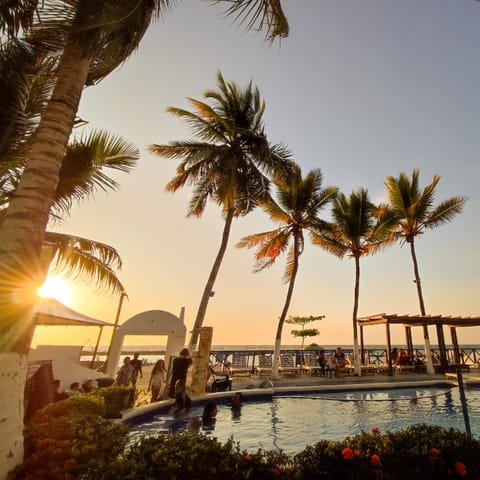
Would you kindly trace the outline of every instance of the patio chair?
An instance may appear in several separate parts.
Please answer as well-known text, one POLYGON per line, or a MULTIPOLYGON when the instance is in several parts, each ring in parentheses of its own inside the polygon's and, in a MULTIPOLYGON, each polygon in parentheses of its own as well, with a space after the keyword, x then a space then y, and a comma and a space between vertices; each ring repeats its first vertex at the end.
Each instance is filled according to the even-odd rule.
POLYGON ((292 354, 280 354, 280 360, 281 372, 283 376, 301 376, 301 366, 295 366, 294 359, 292 354))
POLYGON ((248 354, 239 352, 233 352, 232 357, 232 361, 229 367, 229 372, 231 377, 238 376, 248 376, 250 379, 251 372, 251 368, 248 364, 248 358, 249 358, 248 354))
POLYGON ((270 354, 259 354, 258 359, 258 365, 256 368, 256 370, 260 378, 267 377, 271 377, 273 368, 272 361, 272 355, 270 354))

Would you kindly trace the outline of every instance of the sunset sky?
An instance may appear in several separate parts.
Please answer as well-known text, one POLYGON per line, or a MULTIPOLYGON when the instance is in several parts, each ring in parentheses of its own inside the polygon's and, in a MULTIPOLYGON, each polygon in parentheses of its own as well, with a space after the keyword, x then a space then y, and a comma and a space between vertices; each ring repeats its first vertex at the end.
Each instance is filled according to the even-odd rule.
MULTIPOLYGON (((98 240, 113 245, 124 259, 120 277, 129 295, 122 308, 121 323, 140 311, 159 309, 178 314, 184 306, 187 329, 191 329, 202 292, 220 243, 223 222, 218 208, 211 203, 201 219, 185 217, 191 189, 171 194, 164 187, 174 174, 177 163, 148 154, 147 146, 192 137, 186 125, 165 112, 168 105, 189 108, 186 97, 202 98, 203 91, 216 87, 216 72, 243 86, 252 79, 266 101, 265 128, 271 143, 286 143, 304 174, 314 168, 322 168, 325 186, 334 185, 347 194, 364 186, 375 202, 385 200, 384 178, 418 168, 422 188, 440 174, 437 202, 458 194, 469 198, 463 213, 449 224, 426 233, 417 242, 417 252, 427 312, 432 314, 480 316, 480 255, 479 251, 480 171, 480 4, 472 0, 302 0, 282 0, 292 30, 289 37, 272 45, 263 42, 263 33, 247 32, 220 15, 221 7, 202 0, 184 0, 161 20, 151 26, 137 53, 122 67, 96 86, 85 90, 78 114, 90 124, 74 131, 76 135, 101 128, 124 137, 139 147, 142 157, 132 175, 115 175, 121 186, 119 192, 101 193, 72 210, 70 218, 50 228, 98 240)), ((253 251, 233 247, 245 235, 270 230, 276 226, 259 210, 234 222, 229 246, 210 301, 204 325, 214 327, 214 345, 272 344, 287 288, 282 281, 284 259, 271 269, 253 275, 253 251)), ((311 340, 323 345, 352 343, 354 261, 348 258, 340 260, 307 243, 302 257, 289 315, 326 315, 317 325, 321 335, 311 340)), ((362 260, 359 317, 381 312, 404 314, 419 312, 409 248, 396 245, 385 252, 362 260)), ((96 291, 94 286, 79 286, 71 282, 72 296, 67 305, 86 314, 113 323, 119 298, 96 291)), ((46 327, 38 330, 35 343, 94 343, 98 331, 46 327)), ((375 327, 365 333, 367 344, 384 343, 384 327, 375 327)), ((480 343, 480 328, 458 333, 461 343, 480 343)), ((127 338, 126 344, 163 344, 162 339, 127 338)), ((283 344, 301 343, 290 335, 291 326, 284 326, 283 344)), ((392 330, 394 343, 404 342, 401 328, 392 330)), ((102 343, 108 343, 110 334, 106 329, 102 343)), ((419 328, 413 341, 421 343, 419 328)), ((432 329, 432 343, 437 343, 432 329)))

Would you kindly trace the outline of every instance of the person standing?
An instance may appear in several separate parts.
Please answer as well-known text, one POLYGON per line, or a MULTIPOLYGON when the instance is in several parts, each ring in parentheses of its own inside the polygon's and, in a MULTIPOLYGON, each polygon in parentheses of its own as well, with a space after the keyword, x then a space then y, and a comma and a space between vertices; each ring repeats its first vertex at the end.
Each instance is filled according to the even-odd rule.
POLYGON ((126 386, 127 388, 131 384, 134 373, 134 369, 131 364, 131 360, 129 356, 124 358, 124 362, 122 366, 119 370, 117 374, 116 381, 117 385, 122 386, 126 386))
POLYGON ((175 386, 177 381, 180 380, 186 386, 186 381, 187 373, 188 369, 192 363, 192 360, 190 356, 188 348, 183 348, 180 352, 178 357, 174 357, 172 364, 172 375, 169 388, 169 397, 174 398, 175 394, 175 386))
POLYGON ((154 366, 152 370, 147 391, 151 391, 151 403, 160 400, 165 380, 165 375, 166 371, 164 359, 159 359, 154 366))
POLYGON ((134 372, 132 378, 132 384, 135 388, 138 376, 140 376, 140 378, 143 378, 142 366, 143 362, 139 358, 139 353, 135 353, 133 359, 131 360, 131 364, 134 370, 134 372))

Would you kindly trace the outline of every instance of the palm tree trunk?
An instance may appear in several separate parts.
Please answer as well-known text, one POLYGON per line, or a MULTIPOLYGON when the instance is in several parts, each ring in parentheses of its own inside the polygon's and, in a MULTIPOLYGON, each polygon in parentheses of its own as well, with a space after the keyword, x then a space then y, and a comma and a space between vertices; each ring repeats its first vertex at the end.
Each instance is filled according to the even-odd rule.
POLYGON ((90 60, 83 55, 83 49, 75 43, 69 43, 65 48, 57 73, 57 82, 48 105, 44 109, 40 123, 32 138, 25 168, 15 195, 10 204, 0 232, 0 379, 12 374, 13 370, 19 381, 7 389, 8 395, 0 395, 0 411, 12 414, 11 422, 0 422, 0 436, 3 440, 0 455, 6 462, 0 462, 0 479, 4 470, 22 461, 23 455, 23 402, 27 357, 35 326, 33 318, 33 293, 44 278, 39 257, 66 147, 72 128, 83 88, 87 77, 90 60), (13 357, 14 368, 9 372, 10 361, 13 357))
POLYGON ((359 299, 360 272, 360 260, 358 256, 355 256, 355 276, 354 297, 353 318, 352 316, 353 326, 353 339, 354 371, 355 375, 361 376, 361 372, 359 350, 358 338, 357 319, 359 299))
POLYGON ((227 213, 222 238, 221 244, 214 263, 206 284, 203 293, 197 313, 188 347, 191 352, 193 352, 196 346, 201 327, 202 327, 206 312, 209 300, 213 295, 213 287, 217 276, 225 253, 227 248, 231 227, 234 216, 234 211, 231 207, 227 213))
MULTIPOLYGON (((416 256, 413 238, 410 242, 410 250, 414 268, 415 281, 416 285, 421 314, 422 316, 426 315, 425 307, 423 297, 419 272, 417 259, 416 256)), ((423 323, 424 346, 425 350, 425 357, 427 372, 429 374, 434 374, 434 369, 432 361, 431 351, 429 337, 428 326, 423 323)))
POLYGON ((283 326, 286 318, 293 294, 296 276, 297 275, 300 252, 299 251, 299 243, 296 234, 294 237, 294 264, 284 305, 278 322, 275 340, 272 368, 272 376, 274 379, 278 378, 280 353, 281 351, 281 342, 283 326))

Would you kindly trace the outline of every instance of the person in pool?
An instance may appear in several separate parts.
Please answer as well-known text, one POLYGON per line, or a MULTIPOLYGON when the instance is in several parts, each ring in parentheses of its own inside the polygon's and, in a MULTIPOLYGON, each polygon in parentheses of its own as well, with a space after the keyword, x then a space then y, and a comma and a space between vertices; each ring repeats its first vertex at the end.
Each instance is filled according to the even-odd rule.
POLYGON ((175 402, 171 410, 171 415, 177 415, 189 411, 191 407, 191 400, 187 393, 186 394, 186 389, 185 385, 182 380, 177 380, 175 387, 175 402))

